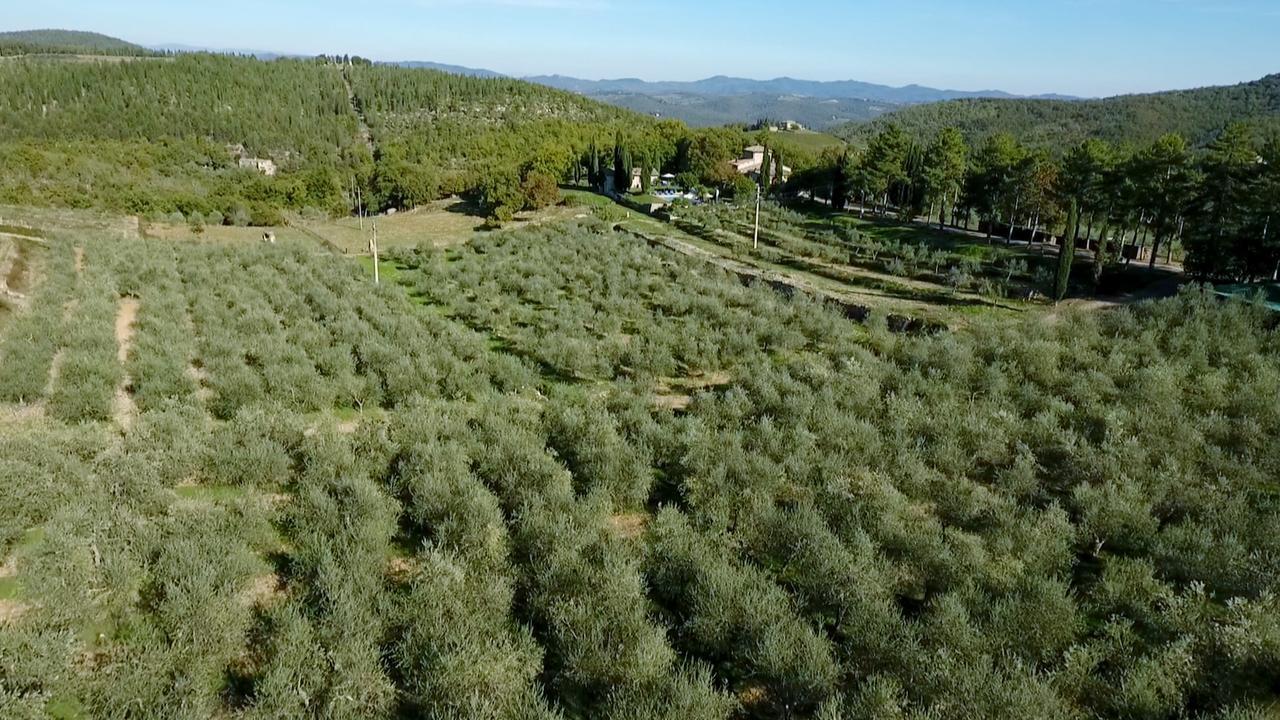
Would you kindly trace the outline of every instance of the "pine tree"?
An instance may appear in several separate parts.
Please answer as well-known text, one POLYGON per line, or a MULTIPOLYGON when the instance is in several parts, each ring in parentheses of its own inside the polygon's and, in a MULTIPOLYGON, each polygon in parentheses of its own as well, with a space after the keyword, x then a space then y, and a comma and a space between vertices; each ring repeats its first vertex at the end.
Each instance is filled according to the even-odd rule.
POLYGON ((1073 198, 1070 204, 1066 228, 1062 238, 1059 254, 1059 261, 1055 280, 1054 295, 1055 302, 1059 302, 1065 298, 1069 288, 1070 276, 1075 256, 1075 238, 1078 232, 1079 220, 1079 210, 1078 201, 1073 198))

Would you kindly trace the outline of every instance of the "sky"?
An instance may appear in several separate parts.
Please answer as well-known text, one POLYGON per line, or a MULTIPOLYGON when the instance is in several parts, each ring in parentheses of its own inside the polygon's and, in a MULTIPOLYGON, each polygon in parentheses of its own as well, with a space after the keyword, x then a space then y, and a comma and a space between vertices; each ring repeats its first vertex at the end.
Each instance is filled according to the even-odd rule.
POLYGON ((1280 71, 1280 0, 739 0, 364 0, 360 2, 319 0, 0 0, 0 29, 65 28, 101 32, 145 45, 175 44, 307 54, 355 54, 381 61, 424 60, 490 69, 510 75, 560 74, 592 79, 634 77, 650 80, 694 80, 717 74, 766 79, 785 76, 816 80, 858 80, 893 85, 917 84, 957 90, 997 89, 1022 94, 1056 93, 1097 96, 1245 82, 1280 71))

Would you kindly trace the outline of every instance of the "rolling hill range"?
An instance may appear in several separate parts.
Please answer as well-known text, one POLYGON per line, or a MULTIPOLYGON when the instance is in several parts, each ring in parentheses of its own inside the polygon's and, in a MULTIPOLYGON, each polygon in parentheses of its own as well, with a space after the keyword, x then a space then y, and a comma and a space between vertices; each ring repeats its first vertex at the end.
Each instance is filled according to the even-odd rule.
MULTIPOLYGON (((1015 95, 998 90, 964 91, 932 88, 919 85, 897 87, 850 80, 827 82, 782 77, 764 81, 723 75, 690 82, 670 81, 652 82, 636 79, 590 80, 558 75, 524 77, 525 81, 573 93, 653 117, 676 119, 698 128, 751 123, 766 119, 795 121, 814 129, 823 130, 851 123, 862 123, 910 105, 974 98, 1016 99, 1015 95)), ((35 30, 0 34, 0 54, 84 54, 137 55, 206 53, 255 57, 262 60, 303 57, 265 50, 170 44, 146 48, 118 39, 94 33, 60 30, 35 30)), ((429 61, 413 60, 381 63, 408 69, 427 69, 476 78, 503 78, 509 76, 490 70, 429 61)), ((1043 98, 1062 98, 1058 96, 1037 96, 1043 98)))
POLYGON ((889 103, 857 99, 822 99, 793 95, 779 95, 756 93, 744 95, 714 96, 685 93, 656 95, 622 92, 588 94, 592 99, 656 117, 678 119, 692 126, 703 127, 748 123, 763 119, 792 120, 807 127, 821 129, 851 122, 867 121, 902 107, 889 103))
MULTIPOLYGON (((1000 90, 967 91, 938 89, 915 85, 896 87, 856 81, 811 81, 784 77, 770 80, 760 80, 723 76, 719 76, 691 82, 649 82, 637 79, 623 79, 594 81, 556 75, 525 77, 530 81, 584 94, 625 93, 651 95, 686 94, 708 96, 730 96, 760 94, 801 96, 818 99, 855 99, 896 104, 926 103, 965 98, 1013 98, 1020 97, 1000 90)), ((1040 96, 1067 99, 1061 96, 1040 96)))
POLYGON ((1195 145, 1204 145, 1231 122, 1243 122, 1263 131, 1280 128, 1280 73, 1243 84, 1072 102, 1040 99, 965 99, 903 108, 866 123, 849 124, 832 131, 849 142, 861 143, 892 122, 917 137, 931 137, 944 127, 958 127, 972 144, 1000 131, 1010 133, 1029 145, 1054 149, 1069 147, 1093 136, 1115 143, 1148 143, 1166 133, 1179 132, 1195 145))
POLYGON ((896 87, 856 81, 823 82, 786 78, 759 80, 722 76, 689 82, 650 82, 637 79, 591 80, 556 75, 527 77, 529 81, 581 94, 594 99, 651 115, 678 119, 695 126, 752 123, 763 119, 792 120, 816 129, 826 129, 850 122, 863 122, 908 105, 966 98, 1014 98, 1019 97, 999 90, 975 91, 944 90, 915 85, 896 87))

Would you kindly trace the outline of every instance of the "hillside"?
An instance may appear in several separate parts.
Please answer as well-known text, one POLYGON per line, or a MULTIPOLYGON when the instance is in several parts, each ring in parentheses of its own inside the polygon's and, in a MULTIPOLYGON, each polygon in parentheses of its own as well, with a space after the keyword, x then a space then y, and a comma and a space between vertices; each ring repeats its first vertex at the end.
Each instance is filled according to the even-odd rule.
POLYGON ((348 212, 353 178, 363 184, 366 207, 404 206, 474 189, 483 175, 479 167, 517 171, 538 153, 550 156, 558 174, 578 158, 592 140, 613 138, 620 126, 643 128, 655 124, 642 117, 574 94, 516 80, 467 77, 431 70, 357 64, 350 68, 325 60, 264 60, 211 54, 183 54, 161 62, 51 62, 46 59, 13 59, 0 65, 0 161, 7 170, 0 179, 0 202, 21 205, 69 205, 148 215, 179 213, 244 217, 270 224, 282 209, 348 212), (238 167, 240 157, 270 158, 280 171, 270 178, 238 167), (362 120, 373 134, 366 138, 362 120))
POLYGON ((120 39, 97 33, 78 31, 50 29, 24 31, 0 32, 0 54, 11 55, 32 53, 69 54, 110 54, 117 55, 136 54, 140 55, 153 54, 149 50, 120 39))
POLYGON ((974 143, 998 132, 1009 132, 1029 145, 1061 150, 1091 137, 1118 143, 1149 143, 1165 133, 1178 132, 1197 146, 1206 144, 1226 125, 1240 120, 1261 129, 1280 128, 1280 75, 1272 75, 1250 83, 1084 101, 1017 99, 969 99, 905 108, 866 123, 850 124, 833 131, 850 142, 860 143, 892 122, 916 137, 931 137, 944 127, 957 127, 974 143))

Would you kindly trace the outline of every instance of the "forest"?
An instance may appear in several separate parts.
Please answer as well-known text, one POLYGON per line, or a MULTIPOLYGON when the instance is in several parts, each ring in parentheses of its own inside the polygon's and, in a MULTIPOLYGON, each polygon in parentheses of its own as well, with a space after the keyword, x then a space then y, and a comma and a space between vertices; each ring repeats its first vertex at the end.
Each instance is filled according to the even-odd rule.
POLYGON ((1172 132, 1183 136, 1197 148, 1211 142, 1224 127, 1232 123, 1244 123, 1259 135, 1280 131, 1280 73, 1237 85, 1122 96, 1097 100, 967 99, 911 106, 882 116, 869 123, 845 125, 831 131, 854 143, 863 142, 889 125, 896 125, 915 136, 931 136, 948 127, 958 128, 970 143, 977 144, 998 133, 1012 134, 1033 147, 1062 153, 1090 138, 1117 144, 1147 145, 1172 132))
POLYGON ((1152 268, 1159 262, 1184 261, 1186 269, 1201 279, 1251 282, 1276 279, 1280 273, 1280 237, 1273 226, 1280 217, 1280 133, 1260 140, 1245 123, 1222 126, 1206 147, 1198 148, 1174 132, 1146 144, 1114 144, 1092 137, 1060 154, 1033 147, 1017 136, 999 132, 972 146, 959 128, 948 127, 922 139, 891 123, 861 146, 827 149, 815 165, 798 174, 777 192, 801 193, 841 209, 911 222, 934 222, 940 227, 973 227, 987 235, 1032 242, 1050 236, 1071 236, 1065 245, 1085 247, 1095 252, 1095 285, 1107 267, 1146 255, 1152 268))
POLYGON ((13 718, 980 718, 1266 718, 1280 699, 1280 454, 1280 333, 1265 310, 1190 287, 1178 298, 1106 312, 975 322, 959 333, 899 334, 878 318, 862 326, 802 292, 786 296, 588 219, 491 235, 462 246, 401 251, 385 261, 387 283, 373 285, 364 266, 302 244, 172 243, 55 237, 32 258, 44 280, 0 338, 0 717, 13 718))
POLYGON ((158 56, 162 54, 113 37, 91 32, 46 29, 40 30, 0 32, 0 57, 10 57, 24 55, 94 55, 110 57, 127 57, 158 56))

